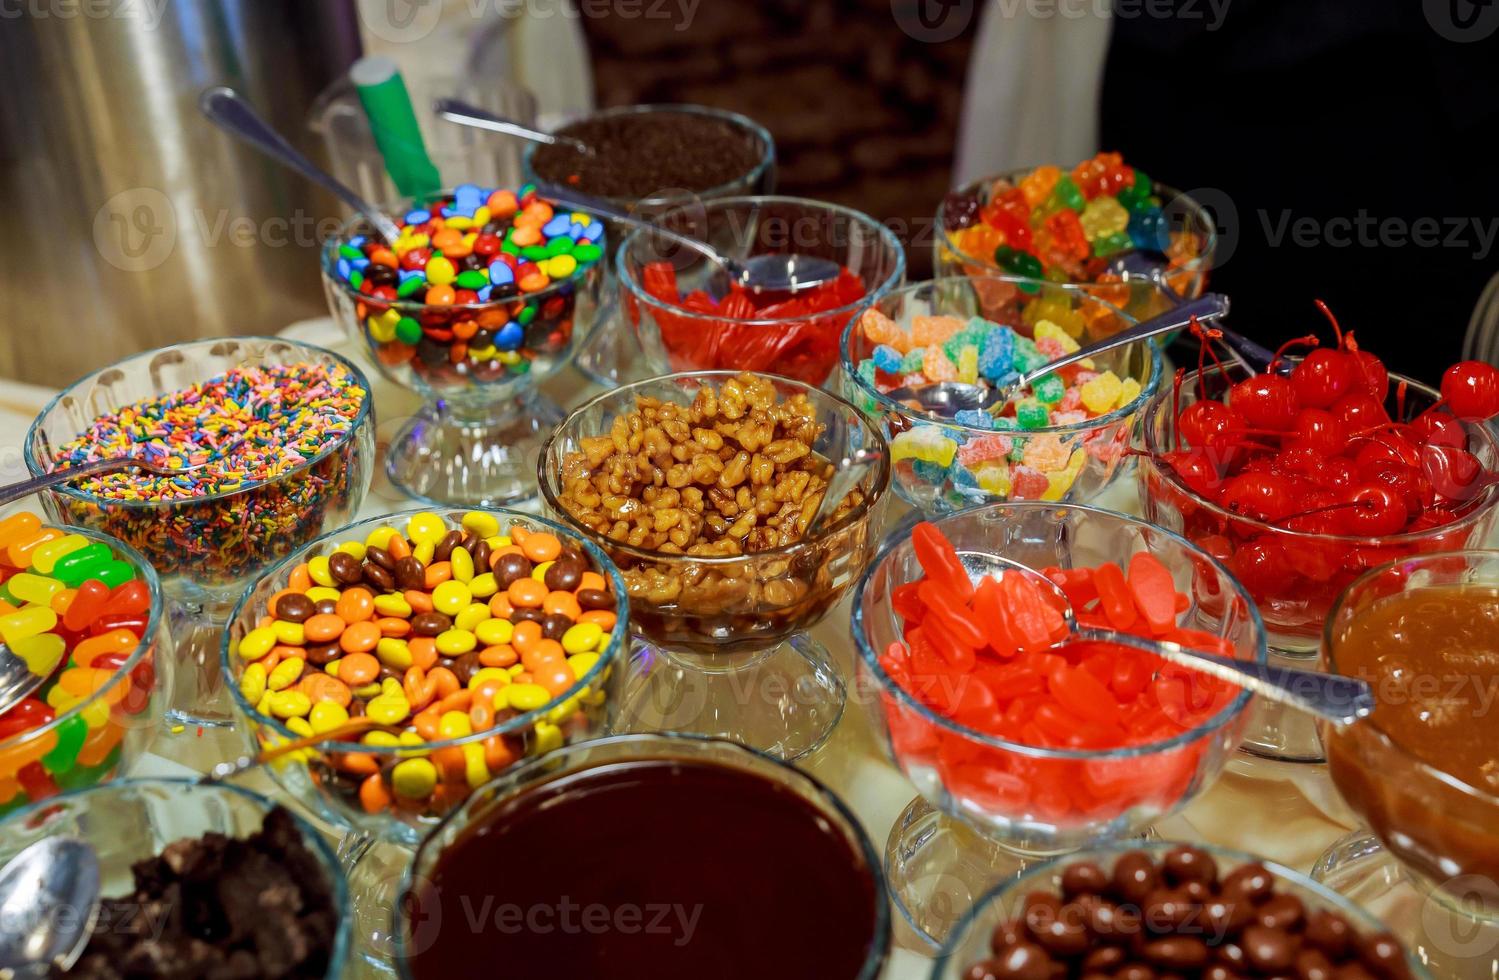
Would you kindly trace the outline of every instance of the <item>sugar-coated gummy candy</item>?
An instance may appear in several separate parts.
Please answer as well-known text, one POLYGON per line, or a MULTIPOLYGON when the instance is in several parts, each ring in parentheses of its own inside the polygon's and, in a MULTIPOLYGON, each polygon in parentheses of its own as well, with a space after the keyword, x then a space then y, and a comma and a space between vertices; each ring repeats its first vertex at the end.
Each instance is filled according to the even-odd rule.
POLYGON ((995 417, 983 409, 964 409, 955 413, 954 420, 957 424, 976 428, 990 429, 994 427, 995 417))
POLYGON ((864 311, 860 318, 860 327, 867 339, 878 345, 888 345, 902 352, 909 351, 915 342, 911 336, 899 327, 894 320, 877 309, 871 308, 864 311))
POLYGON ((1080 345, 1077 340, 1059 325, 1048 319, 1043 319, 1036 322, 1034 326, 1034 338, 1038 343, 1044 339, 1053 340, 1059 344, 1063 353, 1070 353, 1079 349, 1080 345))
POLYGON ((906 352, 903 356, 898 373, 907 375, 921 373, 925 357, 925 350, 920 348, 906 352))
POLYGON ((1016 410, 1016 419, 1020 429, 1031 430, 1042 428, 1048 424, 1049 418, 1048 408, 1044 405, 1032 400, 1025 400, 1018 404, 1016 410))
POLYGON ((938 463, 920 459, 912 460, 912 470, 917 479, 929 484, 936 485, 943 483, 948 477, 951 471, 948 467, 938 463))
POLYGON ((941 345, 965 325, 958 317, 941 315, 942 316, 916 316, 912 318, 910 334, 912 343, 919 346, 941 345))
POLYGON ((978 464, 973 471, 980 488, 993 495, 1007 497, 1011 494, 1013 487, 1010 467, 1005 462, 992 460, 978 464))
POLYGON ((944 468, 951 465, 958 449, 958 443, 937 426, 917 426, 895 436, 890 442, 892 463, 910 459, 934 463, 944 468))
POLYGON ((1025 442, 1023 450, 1023 460, 1025 465, 1044 471, 1060 469, 1067 465, 1070 453, 1068 447, 1063 444, 1059 436, 1048 434, 1043 434, 1031 438, 1025 442))
POLYGON ((1022 464, 1011 467, 1010 472, 1013 495, 1021 499, 1040 499, 1050 486, 1050 481, 1045 474, 1031 467, 1022 464))
POLYGON ((969 384, 976 384, 978 379, 978 348, 971 344, 961 347, 957 361, 957 380, 962 383, 969 384))
POLYGON ((1058 410, 1051 411, 1050 421, 1053 426, 1059 426, 1079 424, 1089 419, 1088 413, 1075 409, 1066 411, 1058 410))
POLYGON ((987 435, 970 438, 958 451, 957 458, 962 465, 972 467, 987 460, 1003 460, 1013 447, 1013 438, 1003 435, 987 435))
POLYGON ((887 373, 900 373, 903 360, 903 354, 890 345, 882 344, 875 347, 871 356, 876 368, 887 373))
POLYGON ((1040 498, 1047 501, 1060 501, 1075 482, 1085 461, 1085 453, 1079 449, 1074 450, 1066 466, 1061 469, 1052 471, 1047 473, 1048 486, 1040 498))
POLYGON ((997 327, 985 335, 979 354, 978 368, 983 377, 992 382, 997 382, 1013 370, 1014 361, 1016 334, 1007 327, 997 327))
POLYGON ((937 382, 957 380, 957 367, 946 355, 940 346, 932 345, 927 348, 924 362, 923 373, 929 381, 937 382))
MULTIPOLYGON (((1118 403, 1125 386, 1112 371, 1107 371, 1081 386, 1080 393, 1083 406, 1095 414, 1103 414, 1113 409, 1118 403)), ((1138 393, 1138 381, 1135 387, 1138 393)))
POLYGON ((1024 373, 1041 366, 1051 360, 1045 354, 1041 353, 1031 339, 1017 336, 1013 358, 1013 367, 1017 372, 1024 373))
POLYGON ((1058 374, 1049 374, 1032 383, 1032 393, 1036 400, 1046 405, 1053 405, 1060 402, 1065 392, 1065 383, 1058 374))
POLYGON ((1123 407, 1135 401, 1141 393, 1142 385, 1137 379, 1127 378, 1122 382, 1120 394, 1116 402, 1116 407, 1123 407))

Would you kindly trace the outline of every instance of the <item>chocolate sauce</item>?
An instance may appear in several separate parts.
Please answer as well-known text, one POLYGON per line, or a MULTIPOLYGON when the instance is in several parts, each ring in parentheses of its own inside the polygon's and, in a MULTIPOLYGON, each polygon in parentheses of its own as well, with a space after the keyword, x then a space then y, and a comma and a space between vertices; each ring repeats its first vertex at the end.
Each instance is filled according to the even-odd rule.
POLYGON ((415 980, 445 980, 473 976, 758 980, 842 980, 856 977, 876 942, 876 903, 885 901, 862 854, 831 821, 793 790, 740 768, 696 760, 642 759, 606 763, 538 784, 480 814, 440 856, 429 878, 411 897, 408 965, 415 980))

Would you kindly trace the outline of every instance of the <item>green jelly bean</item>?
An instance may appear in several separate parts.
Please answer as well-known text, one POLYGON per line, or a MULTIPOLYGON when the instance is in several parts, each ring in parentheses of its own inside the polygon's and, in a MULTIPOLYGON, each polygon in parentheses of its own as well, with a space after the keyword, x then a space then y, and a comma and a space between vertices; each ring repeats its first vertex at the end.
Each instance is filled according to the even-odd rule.
POLYGON ((365 277, 362 270, 356 269, 350 271, 349 283, 352 287, 357 290, 361 287, 364 281, 365 277))
POLYGON ((564 235, 550 240, 545 247, 546 254, 550 257, 571 253, 574 247, 574 244, 571 238, 564 235))
POLYGON ((110 778, 119 763, 122 749, 118 743, 98 766, 87 766, 75 765, 68 771, 54 775, 54 780, 62 791, 90 788, 110 778))
MULTIPOLYGON (((403 316, 396 325, 396 339, 408 345, 414 345, 420 341, 422 334, 420 324, 413 317, 403 316)), ((415 282, 414 278, 408 281, 415 282)))
MULTIPOLYGON (((69 582, 69 578, 76 578, 76 569, 109 560, 113 556, 111 549, 101 542, 92 542, 83 548, 74 551, 62 557, 54 566, 52 575, 72 588, 78 583, 69 582)), ((80 583, 85 579, 78 579, 80 583)))
POLYGON ((580 265, 597 260, 601 257, 602 251, 599 247, 591 243, 584 242, 576 245, 571 253, 580 265))
POLYGON ((56 726, 57 742, 53 749, 42 757, 41 761, 44 767, 55 776, 66 772, 75 766, 79 752, 88 734, 87 724, 81 715, 75 715, 56 726))
POLYGON ((538 261, 546 259, 549 255, 545 246, 537 245, 532 245, 522 248, 520 253, 523 258, 533 261, 538 261))
POLYGON ((466 270, 457 276, 454 284, 459 288, 477 290, 488 284, 487 273, 477 270, 466 270))
POLYGON ((17 792, 15 796, 9 801, 0 805, 0 819, 1 819, 29 804, 30 800, 24 792, 17 792))
POLYGON ((404 298, 408 298, 422 290, 426 284, 423 276, 412 276, 400 282, 396 289, 398 297, 404 298))
POLYGON ((100 568, 95 576, 105 584, 112 588, 131 580, 135 577, 134 569, 127 563, 117 560, 111 560, 100 568))
POLYGON ((13 595, 6 584, 0 584, 0 599, 13 606, 18 607, 24 605, 24 602, 13 595))
POLYGON ((529 325, 534 319, 536 315, 536 307, 532 305, 527 305, 515 319, 521 326, 529 325))
POLYGON ((356 260, 363 257, 362 251, 356 246, 349 244, 345 244, 339 247, 339 253, 342 257, 353 260, 356 260))

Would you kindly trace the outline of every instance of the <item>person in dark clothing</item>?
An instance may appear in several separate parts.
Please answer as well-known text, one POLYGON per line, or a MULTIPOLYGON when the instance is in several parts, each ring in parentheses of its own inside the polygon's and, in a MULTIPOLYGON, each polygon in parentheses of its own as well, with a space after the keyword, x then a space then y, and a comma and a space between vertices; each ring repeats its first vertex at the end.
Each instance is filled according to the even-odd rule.
POLYGON ((1312 300, 1324 299, 1364 346, 1380 355, 1394 370, 1432 382, 1459 357, 1472 309, 1499 264, 1499 188, 1491 155, 1499 107, 1499 3, 1494 0, 1217 0, 1117 0, 1101 101, 1101 142, 1150 175, 1197 196, 1216 213, 1221 238, 1218 267, 1209 285, 1233 297, 1233 326, 1269 345, 1315 330, 1331 337, 1312 300))

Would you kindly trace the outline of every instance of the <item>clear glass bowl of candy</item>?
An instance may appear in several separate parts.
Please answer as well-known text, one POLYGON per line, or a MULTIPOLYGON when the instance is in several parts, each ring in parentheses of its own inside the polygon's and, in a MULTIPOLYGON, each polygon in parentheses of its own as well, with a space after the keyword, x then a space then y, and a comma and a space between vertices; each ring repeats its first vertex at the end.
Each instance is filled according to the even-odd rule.
POLYGON ((719 370, 769 372, 820 387, 838 365, 840 333, 861 306, 884 295, 904 281, 904 250, 892 231, 868 215, 833 204, 791 197, 747 197, 705 201, 665 213, 660 223, 711 244, 723 254, 738 258, 767 254, 790 254, 833 260, 842 268, 836 279, 793 292, 749 289, 727 282, 724 275, 698 253, 666 246, 648 230, 638 230, 620 244, 615 264, 625 313, 653 373, 719 370))
MULTIPOLYGON (((775 145, 769 132, 748 117, 716 107, 690 104, 640 104, 603 109, 572 121, 554 132, 586 141, 596 152, 587 158, 568 145, 527 144, 522 157, 524 180, 566 185, 648 218, 682 205, 713 199, 773 193, 776 176, 775 145)), ((575 360, 579 369, 608 388, 645 376, 637 340, 619 319, 617 290, 607 288, 600 328, 575 360)), ((606 220, 608 240, 622 243, 632 229, 606 220)))
POLYGON ((599 733, 609 722, 628 630, 624 582, 604 554, 587 540, 543 518, 507 510, 403 512, 357 522, 299 549, 265 574, 239 603, 221 640, 220 659, 243 728, 263 747, 330 732, 362 716, 386 728, 301 751, 271 769, 276 782, 320 817, 352 833, 344 847, 361 924, 361 953, 376 962, 387 956, 389 913, 396 883, 365 857, 376 840, 408 848, 473 789, 520 760, 599 733))
MULTIPOLYGON (((237 786, 167 778, 131 778, 69 792, 8 815, 0 825, 0 867, 36 842, 67 837, 89 845, 99 860, 101 902, 82 956, 69 972, 43 969, 41 976, 282 976, 339 978, 344 975, 352 940, 347 882, 334 851, 314 826, 271 799, 237 786)), ((82 915, 82 909, 34 907, 7 913, 8 927, 21 923, 26 915, 82 915)))
MULTIPOLYGON (((1266 624, 1273 663, 1312 670, 1327 614, 1341 592, 1364 571, 1398 558, 1482 545, 1495 525, 1499 488, 1491 479, 1499 460, 1499 436, 1490 425, 1460 419, 1437 405, 1443 393, 1388 371, 1375 355, 1342 342, 1279 365, 1276 372, 1254 373, 1240 363, 1211 364, 1161 389, 1143 412, 1144 451, 1136 470, 1146 519, 1184 535, 1225 563, 1253 597, 1266 624)), ((1261 701, 1245 744, 1246 751, 1274 760, 1316 763, 1326 758, 1310 717, 1261 701)))
MULTIPOLYGON (((1212 216, 1188 194, 1154 181, 1124 162, 1119 154, 1104 151, 1066 171, 1053 164, 982 178, 951 191, 937 209, 934 268, 939 276, 1001 272, 1032 279, 1079 284, 1141 321, 1163 312, 1181 300, 1201 295, 1212 267, 1218 229, 1212 216)), ((986 292, 984 316, 1001 321, 1035 301, 1032 293, 1013 287, 986 292)))
POLYGON ((910 284, 886 294, 849 322, 842 339, 842 383, 844 395, 879 423, 891 446, 895 489, 902 499, 927 513, 944 513, 986 503, 1014 499, 1091 500, 1117 477, 1142 409, 1161 384, 1162 366, 1159 350, 1147 341, 1122 347, 1049 376, 1013 396, 995 411, 971 408, 946 417, 923 407, 914 396, 924 386, 953 381, 982 386, 1003 385, 1014 372, 1029 370, 1133 323, 1130 316, 1076 287, 1035 284, 1011 277, 982 273, 910 284), (984 296, 997 289, 1035 288, 1038 301, 1017 318, 995 321, 984 316, 984 296))
POLYGON ((1115 843, 1047 862, 994 889, 978 901, 945 943, 932 968, 931 980, 981 980, 985 978, 1068 976, 1156 977, 1161 975, 1218 978, 1253 976, 1347 977, 1430 980, 1432 973, 1370 912, 1294 870, 1246 853, 1209 845, 1152 841, 1115 843))
POLYGON ((516 191, 465 184, 422 201, 406 202, 392 212, 402 234, 394 244, 380 241, 363 218, 355 217, 324 245, 321 257, 324 286, 333 317, 365 345, 383 376, 423 397, 424 406, 402 424, 387 452, 386 471, 394 485, 409 496, 438 505, 494 505, 532 498, 535 454, 547 431, 562 419, 562 410, 535 390, 544 379, 568 364, 594 329, 608 243, 601 223, 585 214, 555 210, 527 184, 516 191))
POLYGON ((1368 680, 1378 702, 1373 715, 1354 726, 1321 728, 1331 779, 1363 827, 1333 845, 1318 862, 1313 876, 1348 897, 1371 907, 1420 908, 1391 922, 1406 944, 1421 950, 1433 972, 1453 979, 1492 976, 1499 967, 1499 783, 1495 776, 1492 747, 1499 728, 1492 701, 1499 674, 1492 652, 1493 624, 1499 616, 1499 550, 1412 555, 1367 572, 1345 590, 1328 615, 1321 647, 1323 668, 1368 680))
POLYGON ((876 692, 870 716, 889 755, 921 794, 897 819, 886 848, 886 876, 898 906, 919 934, 938 944, 979 894, 1033 860, 1145 832, 1154 822, 1184 806, 1216 778, 1243 736, 1250 695, 1225 683, 1120 644, 1071 640, 1055 590, 1035 576, 1039 572, 1065 593, 1079 624, 1165 639, 1228 656, 1265 662, 1264 628, 1246 592, 1216 560, 1178 535, 1117 513, 1074 504, 1019 502, 990 505, 898 529, 855 589, 852 619, 861 689, 876 692))
POLYGON ((890 482, 888 449, 882 437, 850 403, 812 386, 786 378, 727 371, 668 375, 609 391, 578 408, 548 442, 538 478, 549 511, 607 552, 624 575, 637 639, 625 670, 618 730, 685 732, 727 738, 790 761, 824 744, 842 715, 847 695, 841 672, 827 650, 807 633, 851 587, 874 551, 875 519, 890 482), (808 537, 808 525, 822 504, 834 463, 854 456, 869 460, 861 475, 808 537))
POLYGON ((10 654, 20 657, 34 674, 47 678, 31 694, 0 710, 0 816, 66 791, 84 788, 109 780, 132 764, 158 732, 164 699, 157 695, 157 674, 172 669, 170 637, 163 628, 163 601, 156 572, 136 550, 90 529, 47 526, 34 514, 21 511, 0 521, 0 639, 10 654))
POLYGON ((35 476, 104 457, 133 453, 182 470, 179 476, 153 477, 128 469, 80 483, 62 484, 40 494, 44 509, 61 523, 103 532, 133 547, 153 565, 168 601, 179 667, 168 702, 168 718, 185 725, 227 725, 231 717, 215 664, 219 628, 245 587, 267 567, 328 529, 348 522, 364 500, 374 461, 374 415, 369 383, 353 362, 322 348, 278 338, 242 337, 189 342, 138 354, 88 375, 62 391, 42 412, 26 434, 25 461, 35 476))

